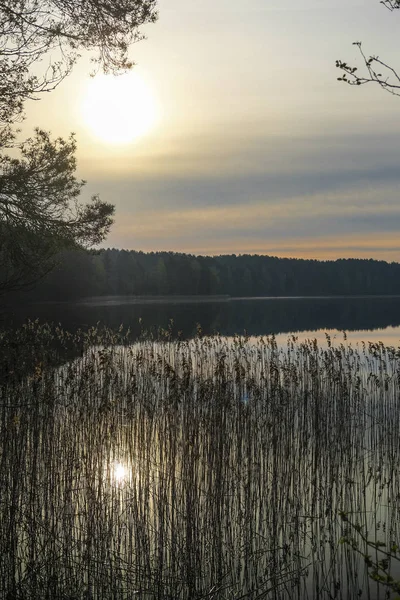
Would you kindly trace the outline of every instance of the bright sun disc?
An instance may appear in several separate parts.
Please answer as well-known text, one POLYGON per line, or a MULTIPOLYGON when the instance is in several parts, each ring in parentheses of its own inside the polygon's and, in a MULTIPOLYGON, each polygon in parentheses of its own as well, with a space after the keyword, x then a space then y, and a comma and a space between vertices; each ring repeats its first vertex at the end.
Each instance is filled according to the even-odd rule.
POLYGON ((110 144, 127 144, 143 136, 154 127, 157 117, 157 113, 154 98, 148 86, 136 71, 120 76, 104 75, 98 75, 89 81, 82 107, 83 117, 86 124, 97 137, 110 144))

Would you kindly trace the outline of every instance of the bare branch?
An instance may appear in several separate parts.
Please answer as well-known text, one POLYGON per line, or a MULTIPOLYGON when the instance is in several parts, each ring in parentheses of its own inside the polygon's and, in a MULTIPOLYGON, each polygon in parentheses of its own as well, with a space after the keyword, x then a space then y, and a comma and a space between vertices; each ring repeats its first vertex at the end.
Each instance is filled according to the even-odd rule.
MULTIPOLYGON (((377 56, 368 56, 364 53, 361 42, 357 41, 352 44, 357 46, 361 56, 365 69, 364 74, 360 74, 357 68, 340 59, 336 61, 336 67, 342 71, 342 75, 337 79, 350 85, 357 86, 373 83, 378 84, 383 90, 396 96, 400 96, 400 76, 395 69, 377 56)), ((391 11, 396 10, 400 8, 400 0, 382 0, 381 4, 391 11)))

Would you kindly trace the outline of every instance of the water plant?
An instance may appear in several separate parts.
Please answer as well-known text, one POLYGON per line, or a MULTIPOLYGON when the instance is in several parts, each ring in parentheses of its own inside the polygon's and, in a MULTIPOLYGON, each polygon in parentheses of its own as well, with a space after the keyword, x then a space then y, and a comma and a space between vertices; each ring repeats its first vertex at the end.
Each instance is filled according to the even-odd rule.
POLYGON ((339 543, 350 545, 354 552, 361 556, 367 565, 369 577, 374 581, 388 589, 387 597, 390 598, 390 592, 397 593, 395 600, 400 600, 400 579, 395 579, 391 573, 391 566, 393 561, 400 561, 399 545, 393 540, 388 546, 385 541, 377 540, 373 540, 368 537, 368 531, 364 530, 358 521, 353 522, 347 513, 341 512, 340 516, 342 520, 346 525, 343 536, 339 543))
POLYGON ((0 579, 4 598, 13 599, 167 599, 276 599, 380 597, 380 586, 368 578, 368 566, 349 544, 339 544, 347 524, 337 518, 338 512, 358 515, 360 527, 369 531, 371 542, 399 540, 400 489, 397 474, 399 461, 400 367, 398 350, 377 343, 357 348, 330 340, 321 348, 313 339, 301 344, 292 336, 283 348, 272 338, 203 336, 200 329, 195 340, 173 340, 170 327, 158 338, 133 341, 123 332, 94 329, 69 336, 59 328, 31 323, 13 336, 2 334, 0 348, 4 369, 0 384, 1 451, 0 456, 0 579), (22 355, 6 352, 13 340, 18 340, 22 355))

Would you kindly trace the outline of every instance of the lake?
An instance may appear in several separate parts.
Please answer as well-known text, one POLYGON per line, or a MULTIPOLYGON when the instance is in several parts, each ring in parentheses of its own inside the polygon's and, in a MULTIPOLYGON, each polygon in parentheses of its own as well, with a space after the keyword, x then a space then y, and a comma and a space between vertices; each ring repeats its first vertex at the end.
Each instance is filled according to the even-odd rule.
POLYGON ((0 578, 7 598, 29 599, 201 600, 261 600, 387 598, 385 586, 376 584, 369 575, 400 577, 397 545, 400 540, 400 485, 398 475, 400 460, 400 353, 400 297, 210 299, 148 299, 107 297, 71 304, 40 304, 4 311, 3 325, 16 327, 28 318, 55 322, 72 331, 102 323, 114 328, 130 326, 134 334, 171 325, 173 334, 183 331, 179 343, 172 336, 123 344, 118 336, 77 335, 75 340, 54 328, 31 325, 3 336, 3 366, 0 381, 0 428, 2 432, 0 471, 0 578), (220 332, 222 336, 195 337, 198 322, 204 334, 220 332), (370 569, 363 556, 372 556, 370 569), (388 567, 384 550, 391 552, 388 567), (233 337, 246 331, 247 337, 233 337))
MULTIPOLYGON (((0 426, 2 433, 0 469, 0 576, 7 598, 122 600, 264 599, 279 600, 386 598, 384 586, 378 587, 368 576, 364 554, 376 562, 386 558, 373 544, 382 543, 387 550, 400 540, 400 491, 398 473, 400 458, 400 397, 399 358, 396 350, 377 347, 355 350, 344 346, 320 348, 312 342, 280 348, 272 338, 205 337, 182 341, 141 341, 129 346, 90 344, 80 355, 58 367, 46 367, 40 359, 29 377, 16 378, 13 369, 0 387, 0 426)), ((26 340, 50 342, 49 330, 28 326, 26 340)), ((393 559, 387 570, 394 578, 400 578, 399 562, 393 559)), ((15 362, 20 363, 27 345, 20 344, 15 362)))
POLYGON ((280 335, 285 338, 292 333, 323 340, 325 330, 341 338, 340 331, 347 330, 350 341, 381 341, 389 345, 398 345, 400 338, 400 297, 313 297, 255 298, 198 298, 194 297, 184 298, 175 297, 159 298, 109 297, 90 298, 76 303, 42 303, 19 307, 11 306, 5 307, 0 318, 4 326, 18 326, 28 318, 59 323, 67 330, 75 331, 79 328, 86 329, 99 323, 115 329, 122 325, 138 335, 141 330, 151 330, 168 327, 172 318, 172 331, 176 336, 180 331, 185 339, 194 337, 199 323, 204 334, 219 333, 223 335, 243 334, 256 335, 280 335))

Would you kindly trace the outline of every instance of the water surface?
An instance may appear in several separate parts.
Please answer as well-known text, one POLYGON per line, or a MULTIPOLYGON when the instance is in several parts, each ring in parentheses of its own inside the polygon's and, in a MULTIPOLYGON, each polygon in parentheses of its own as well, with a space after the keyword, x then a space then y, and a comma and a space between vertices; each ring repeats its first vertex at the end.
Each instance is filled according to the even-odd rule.
MULTIPOLYGON (((368 348, 355 351, 342 346, 321 350, 312 342, 280 349, 272 339, 237 339, 217 337, 184 341, 140 342, 131 346, 89 347, 81 356, 59 368, 40 369, 19 382, 12 378, 0 391, 2 443, 0 501, 0 578, 8 598, 122 600, 206 599, 284 600, 385 598, 385 591, 369 579, 364 559, 343 538, 356 538, 361 553, 375 555, 347 523, 357 523, 372 542, 379 541, 389 547, 399 539, 400 491, 399 487, 400 433, 399 357, 395 350, 368 348), (340 512, 348 514, 348 521, 341 521, 340 512)), ((392 562, 389 573, 400 578, 397 561, 392 562)))
POLYGON ((142 331, 171 327, 175 335, 181 332, 182 337, 189 338, 195 335, 199 323, 204 334, 220 333, 230 335, 247 333, 251 335, 277 335, 300 334, 304 337, 324 337, 324 332, 328 331, 334 335, 343 330, 349 332, 349 337, 354 340, 374 341, 378 339, 386 344, 397 345, 400 339, 400 297, 308 297, 274 298, 216 298, 180 297, 146 298, 109 296, 88 299, 75 303, 48 303, 34 304, 21 307, 4 307, 2 319, 3 326, 18 326, 28 318, 59 323, 66 329, 73 331, 79 328, 88 328, 99 323, 116 329, 122 324, 136 335, 142 331))

